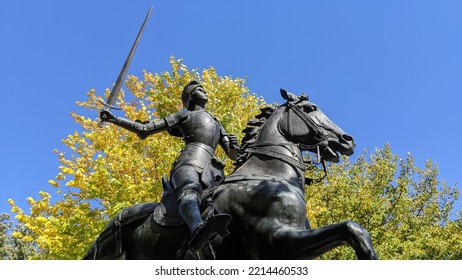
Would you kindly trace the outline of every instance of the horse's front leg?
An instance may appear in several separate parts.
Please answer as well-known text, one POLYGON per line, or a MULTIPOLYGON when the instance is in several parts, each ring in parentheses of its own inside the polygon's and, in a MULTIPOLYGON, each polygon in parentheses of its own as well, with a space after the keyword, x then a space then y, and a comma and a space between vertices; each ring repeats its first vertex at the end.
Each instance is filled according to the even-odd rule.
POLYGON ((358 259, 378 259, 373 247, 369 232, 354 221, 346 221, 340 223, 310 230, 296 230, 288 228, 283 228, 274 233, 273 238, 273 244, 276 248, 280 248, 290 255, 294 258, 309 259, 315 258, 339 246, 348 245, 352 247, 355 251, 358 259))

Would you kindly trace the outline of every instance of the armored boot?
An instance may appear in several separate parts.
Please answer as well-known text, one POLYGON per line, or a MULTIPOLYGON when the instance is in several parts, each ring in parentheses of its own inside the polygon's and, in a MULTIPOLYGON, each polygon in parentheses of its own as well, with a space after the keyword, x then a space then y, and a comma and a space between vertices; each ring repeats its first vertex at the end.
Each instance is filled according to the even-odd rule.
POLYGON ((227 227, 233 218, 227 214, 213 214, 208 216, 204 223, 197 227, 193 232, 189 245, 192 251, 199 251, 205 247, 215 236, 219 235, 223 238, 229 234, 227 227))
POLYGON ((190 248, 194 251, 199 251, 205 246, 218 234, 222 237, 224 237, 229 234, 227 227, 231 221, 232 217, 226 214, 218 214, 211 211, 205 221, 203 220, 199 206, 200 201, 199 197, 199 193, 192 188, 188 188, 183 194, 180 199, 179 210, 180 215, 188 226, 192 234, 189 244, 190 248))

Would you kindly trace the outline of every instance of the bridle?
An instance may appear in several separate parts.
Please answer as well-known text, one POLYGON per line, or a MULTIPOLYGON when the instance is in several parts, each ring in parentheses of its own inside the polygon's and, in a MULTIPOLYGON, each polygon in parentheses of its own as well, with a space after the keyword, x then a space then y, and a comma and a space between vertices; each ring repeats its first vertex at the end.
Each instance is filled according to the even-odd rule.
POLYGON ((292 125, 291 121, 292 119, 291 115, 294 114, 300 118, 306 125, 310 131, 314 132, 314 138, 317 144, 311 145, 297 144, 304 150, 308 150, 312 149, 317 146, 321 146, 325 147, 327 144, 328 136, 324 128, 321 127, 317 124, 310 118, 297 106, 301 101, 295 103, 289 102, 287 103, 285 111, 287 112, 287 119, 288 117, 287 126, 288 135, 291 139, 293 136, 292 129, 292 125))
POLYGON ((281 160, 298 169, 304 174, 307 169, 311 169, 315 166, 321 164, 323 168, 323 176, 319 178, 305 178, 305 184, 309 185, 320 182, 327 176, 327 170, 324 158, 321 156, 320 147, 327 147, 328 143, 328 136, 324 128, 323 128, 318 125, 303 112, 299 107, 300 102, 307 100, 306 96, 302 95, 297 102, 287 102, 285 110, 287 113, 287 129, 289 138, 293 138, 292 127, 292 114, 294 114, 302 120, 306 125, 308 129, 314 133, 314 139, 316 140, 316 144, 310 145, 289 142, 277 143, 262 143, 250 145, 245 148, 243 152, 250 154, 257 154, 281 160), (291 146, 295 146, 302 151, 311 151, 316 150, 317 158, 315 162, 296 158, 277 152, 265 148, 265 147, 278 146, 284 147, 291 146))

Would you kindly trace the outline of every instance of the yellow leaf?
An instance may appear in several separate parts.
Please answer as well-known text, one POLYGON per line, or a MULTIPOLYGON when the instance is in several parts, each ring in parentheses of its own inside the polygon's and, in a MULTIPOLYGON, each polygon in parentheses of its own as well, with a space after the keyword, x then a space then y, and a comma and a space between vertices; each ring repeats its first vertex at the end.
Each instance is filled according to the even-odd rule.
POLYGON ((60 185, 54 180, 50 179, 48 182, 49 184, 55 187, 58 187, 60 185))

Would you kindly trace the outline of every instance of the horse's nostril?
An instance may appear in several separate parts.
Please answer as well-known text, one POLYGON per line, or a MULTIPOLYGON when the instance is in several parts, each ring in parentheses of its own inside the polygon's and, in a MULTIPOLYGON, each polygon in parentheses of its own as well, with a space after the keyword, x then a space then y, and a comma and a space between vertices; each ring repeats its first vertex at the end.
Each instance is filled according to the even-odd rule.
POLYGON ((344 141, 349 142, 353 141, 353 137, 347 134, 344 134, 341 136, 344 141))

